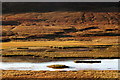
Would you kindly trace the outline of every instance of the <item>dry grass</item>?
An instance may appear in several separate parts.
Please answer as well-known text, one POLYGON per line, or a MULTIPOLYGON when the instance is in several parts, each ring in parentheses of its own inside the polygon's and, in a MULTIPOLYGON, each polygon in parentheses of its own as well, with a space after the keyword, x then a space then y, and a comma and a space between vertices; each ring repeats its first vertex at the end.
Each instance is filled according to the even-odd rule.
POLYGON ((29 47, 34 46, 32 47, 37 46, 35 47, 40 46, 75 46, 88 45, 110 45, 119 44, 117 43, 112 43, 108 41, 104 42, 96 42, 92 41, 94 42, 90 41, 31 41, 27 42, 10 42, 0 43, 1 46, 2 44, 2 49, 12 48, 17 47, 29 47))
POLYGON ((69 66, 57 64, 55 65, 50 65, 46 67, 57 69, 68 68, 69 68, 69 66))
MULTIPOLYGON (((59 58, 65 59, 68 58, 68 59, 72 58, 76 59, 77 58, 86 58, 84 57, 93 58, 101 58, 108 57, 106 58, 115 57, 119 57, 118 48, 119 47, 118 42, 119 28, 118 24, 120 21, 119 17, 118 19, 119 13, 117 12, 73 12, 68 11, 70 12, 65 11, 67 12, 52 12, 38 13, 33 12, 13 14, 6 14, 2 16, 4 24, 5 23, 7 23, 2 25, 2 32, 5 33, 1 36, 5 39, 9 39, 13 41, 0 43, 0 45, 2 45, 1 49, 4 49, 2 55, 6 56, 10 56, 6 59, 11 60, 9 58, 14 58, 12 59, 13 61, 22 60, 16 57, 10 57, 12 56, 22 56, 23 61, 27 61, 29 56, 31 55, 35 61, 37 55, 37 57, 40 62, 42 57, 43 62, 45 59, 49 61, 49 57, 52 61, 54 59, 59 60, 59 58), (30 47, 45 47, 50 48, 51 46, 56 47, 70 47, 83 46, 95 48, 91 51, 81 51, 77 52, 73 51, 69 52, 55 52, 49 49, 44 52, 30 52, 29 46, 30 47), (29 41, 27 40, 32 40, 32 38, 36 40, 62 40, 60 41, 29 41), (99 45, 106 46, 111 45, 110 47, 103 49, 99 49, 101 47, 97 45, 99 45), (14 38, 15 39, 20 39, 20 42, 14 42, 14 38), (96 48, 92 46, 98 46, 99 48, 96 48), (26 51, 19 49, 27 49, 26 51), (90 28, 92 27, 97 27, 95 28, 90 28), (74 40, 72 41, 67 41, 69 40, 74 40), (18 48, 17 50, 13 48, 18 48)), ((68 71, 25 71, 7 70, 3 70, 2 73, 3 80, 27 80, 25 79, 32 80, 51 80, 60 80, 58 79, 65 80, 78 80, 82 79, 89 78, 88 80, 98 79, 102 80, 112 79, 116 78, 116 80, 117 80, 119 74, 118 71, 101 70, 101 71, 94 70, 68 71)))
POLYGON ((80 38, 82 37, 89 36, 89 39, 91 39, 90 36, 118 36, 120 33, 118 33, 119 28, 118 24, 119 22, 118 15, 120 15, 116 12, 95 12, 52 12, 40 13, 30 12, 32 13, 27 13, 11 14, 7 14, 3 15, 3 21, 6 22, 15 21, 21 23, 18 25, 12 25, 12 23, 8 24, 3 24, 3 30, 2 28, 3 33, 8 34, 10 34, 5 32, 11 32, 15 34, 13 35, 4 35, 4 37, 7 37, 11 39, 12 40, 22 40, 26 41, 31 40, 81 40, 80 38), (94 29, 90 28, 90 27, 95 27, 98 29, 94 29), (71 29, 69 28, 74 28, 74 31, 73 29, 69 30, 71 29), (21 37, 23 37, 22 39, 18 39, 21 37), (87 29, 86 31, 86 28, 89 28, 91 29, 87 29), (83 31, 79 31, 82 29, 83 29, 83 31), (58 32, 57 34, 56 36, 56 32, 58 32), (66 29, 68 30, 63 30, 66 29), (64 33, 61 33, 62 32, 64 33))
POLYGON ((119 73, 117 72, 119 71, 111 70, 100 70, 102 71, 96 70, 89 70, 73 71, 24 71, 8 70, 4 70, 2 71, 3 75, 2 74, 3 79, 13 79, 13 80, 22 78, 34 80, 35 78, 35 80, 37 79, 41 80, 42 78, 42 80, 46 79, 44 80, 48 79, 47 80, 51 79, 55 80, 54 79, 60 80, 58 79, 63 80, 69 79, 72 80, 76 80, 83 79, 83 80, 87 78, 91 80, 91 79, 95 79, 94 78, 98 80, 99 79, 101 80, 101 78, 104 78, 104 80, 111 79, 109 80, 116 78, 118 78, 119 73))
MULTIPOLYGON (((19 56, 17 57, 22 56, 32 56, 34 58, 38 57, 44 59, 49 59, 47 60, 51 59, 52 60, 57 59, 55 60, 60 59, 69 59, 84 58, 118 58, 119 56, 118 50, 119 46, 120 45, 99 45, 93 44, 95 45, 90 45, 86 44, 88 45, 78 45, 81 47, 85 47, 89 49, 89 48, 93 50, 89 51, 90 50, 86 51, 72 51, 72 49, 61 49, 51 48, 47 45, 48 47, 43 48, 41 47, 33 47, 35 49, 32 49, 32 47, 25 47, 21 47, 23 49, 12 48, 9 49, 8 47, 3 51, 2 55, 5 56, 11 56, 9 57, 16 56, 16 57, 19 56)), ((74 47, 72 48, 77 47, 79 46, 74 45, 70 46, 72 45, 62 45, 60 46, 56 46, 59 47, 71 47, 69 48, 74 47)), ((20 46, 18 47, 19 48, 20 48, 20 46)), ((16 47, 18 46, 14 46, 16 47)))

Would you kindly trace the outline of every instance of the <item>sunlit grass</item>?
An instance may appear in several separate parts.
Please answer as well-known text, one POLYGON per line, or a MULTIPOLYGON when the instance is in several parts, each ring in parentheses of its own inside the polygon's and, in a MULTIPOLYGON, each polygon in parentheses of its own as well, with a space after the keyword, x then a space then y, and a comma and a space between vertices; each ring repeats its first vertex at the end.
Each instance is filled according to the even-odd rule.
POLYGON ((10 42, 0 43, 0 45, 2 45, 1 49, 5 49, 17 47, 36 47, 39 46, 37 47, 42 46, 74 46, 87 45, 114 45, 112 43, 110 44, 106 43, 108 42, 104 43, 97 42, 85 41, 31 41, 27 42, 10 42))

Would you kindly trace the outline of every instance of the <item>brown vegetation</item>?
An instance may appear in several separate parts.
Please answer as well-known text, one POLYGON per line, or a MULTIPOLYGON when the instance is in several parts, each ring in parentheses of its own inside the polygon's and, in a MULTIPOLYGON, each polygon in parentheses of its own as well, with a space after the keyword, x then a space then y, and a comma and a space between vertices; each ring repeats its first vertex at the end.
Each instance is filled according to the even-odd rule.
MULTIPOLYGON (((32 3, 19 3, 15 2, 17 3, 3 3, 3 7, 2 24, 0 27, 2 26, 1 30, 2 30, 0 37, 0 41, 5 43, 2 43, 2 47, 1 49, 3 58, 3 62, 40 62, 51 61, 76 59, 97 58, 101 59, 104 58, 110 59, 119 58, 118 48, 119 46, 118 39, 120 35, 119 28, 120 19, 119 18, 120 13, 118 12, 119 6, 118 8, 118 3, 67 3, 32 3)), ((27 80, 25 79, 32 80, 118 80, 119 71, 117 70, 113 71, 113 70, 91 70, 69 71, 30 71, 8 70, 2 70, 2 80, 27 80)), ((62 65, 52 65, 47 67, 58 68, 67 68, 70 66, 62 65)))
POLYGON ((3 21, 4 23, 8 23, 10 24, 4 25, 3 23, 3 36, 6 37, 8 36, 11 40, 22 40, 26 41, 33 40, 86 40, 85 38, 87 37, 87 40, 91 40, 90 39, 89 37, 103 36, 119 36, 120 33, 117 31, 119 31, 118 24, 120 22, 118 18, 119 14, 120 13, 114 12, 103 12, 105 13, 99 12, 49 12, 47 13, 25 13, 15 14, 3 15, 3 21), (21 23, 17 25, 16 24, 11 25, 9 22, 11 22, 14 21, 21 23), (90 16, 92 15, 93 17, 90 16))
POLYGON ((4 78, 1 80, 21 80, 19 79, 26 80, 26 79, 33 80, 118 80, 118 75, 119 75, 118 71, 112 70, 104 70, 98 71, 100 70, 96 71, 98 70, 94 71, 95 70, 89 70, 73 71, 20 71, 12 70, 8 70, 6 71, 4 70, 2 71, 3 75, 2 77, 4 78))
POLYGON ((57 69, 68 68, 69 68, 69 66, 57 64, 55 65, 51 65, 46 67, 57 69))

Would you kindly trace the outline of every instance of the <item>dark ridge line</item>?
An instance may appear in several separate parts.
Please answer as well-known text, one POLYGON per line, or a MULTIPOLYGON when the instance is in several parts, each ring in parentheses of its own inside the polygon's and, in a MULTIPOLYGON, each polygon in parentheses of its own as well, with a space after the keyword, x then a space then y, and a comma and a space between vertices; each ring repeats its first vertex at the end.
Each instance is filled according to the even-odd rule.
POLYGON ((15 13, 30 12, 34 12, 32 11, 39 12, 45 12, 60 11, 85 11, 89 12, 87 11, 100 12, 118 12, 118 10, 112 9, 111 10, 111 6, 113 8, 119 8, 119 2, 31 2, 33 3, 27 2, 3 2, 2 4, 3 8, 2 12, 5 13, 15 13))

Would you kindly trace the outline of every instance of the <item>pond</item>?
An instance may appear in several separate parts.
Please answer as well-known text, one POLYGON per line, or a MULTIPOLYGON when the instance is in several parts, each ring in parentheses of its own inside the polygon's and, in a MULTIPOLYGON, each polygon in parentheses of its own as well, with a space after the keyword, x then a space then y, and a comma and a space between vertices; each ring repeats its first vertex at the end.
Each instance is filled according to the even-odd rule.
POLYGON ((2 70, 28 70, 37 71, 42 70, 46 71, 44 70, 51 71, 62 70, 66 71, 70 71, 85 70, 118 70, 118 60, 120 59, 86 59, 83 61, 101 61, 101 63, 76 63, 72 60, 64 61, 58 61, 48 62, 38 63, 34 63, 18 62, 1 62, 0 65, 1 65, 0 68, 2 70), (47 67, 47 66, 54 65, 58 65, 56 64, 65 65, 69 66, 69 68, 59 69, 55 69, 47 67))

